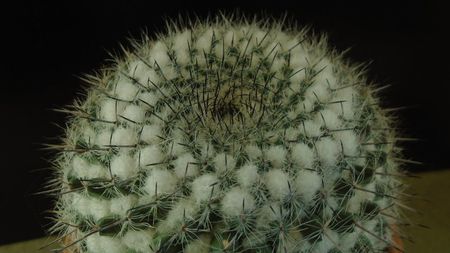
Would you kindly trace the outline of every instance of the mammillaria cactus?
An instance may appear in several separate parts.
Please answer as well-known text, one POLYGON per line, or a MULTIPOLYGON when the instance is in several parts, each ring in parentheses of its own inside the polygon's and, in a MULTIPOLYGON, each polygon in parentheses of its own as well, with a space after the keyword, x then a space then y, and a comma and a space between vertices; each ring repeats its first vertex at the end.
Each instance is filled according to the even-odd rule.
POLYGON ((395 128, 392 123, 392 115, 380 108, 377 91, 381 89, 369 83, 361 66, 348 63, 343 55, 328 47, 326 37, 312 34, 309 29, 286 28, 276 23, 219 18, 211 22, 193 22, 186 26, 170 25, 167 34, 132 42, 134 48, 115 60, 114 64, 87 78, 90 84, 84 101, 79 100, 64 110, 72 115, 55 163, 58 198, 54 231, 64 238, 65 245, 60 251, 97 253, 202 252, 325 252, 377 252, 399 247, 392 241, 393 225, 399 221, 401 204, 399 197, 403 187, 397 176, 402 175, 400 148, 396 146, 395 128))

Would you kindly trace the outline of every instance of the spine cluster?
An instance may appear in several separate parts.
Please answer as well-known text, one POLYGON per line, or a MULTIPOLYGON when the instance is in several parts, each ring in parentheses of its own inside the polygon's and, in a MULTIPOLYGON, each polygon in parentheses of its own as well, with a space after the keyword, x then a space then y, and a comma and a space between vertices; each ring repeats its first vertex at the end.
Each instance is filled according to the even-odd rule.
POLYGON ((282 29, 281 25, 223 19, 210 23, 196 23, 187 28, 171 27, 167 33, 153 40, 145 37, 113 65, 88 79, 91 84, 85 99, 63 110, 72 115, 60 153, 55 162, 59 173, 56 182, 58 194, 57 219, 54 229, 66 242, 63 249, 84 253, 217 252, 279 253, 298 252, 378 252, 395 245, 392 241, 392 225, 398 222, 400 205, 398 197, 402 189, 398 180, 400 156, 390 115, 381 109, 376 95, 377 89, 366 81, 363 68, 346 63, 342 55, 327 47, 326 37, 313 36, 307 29, 282 29))

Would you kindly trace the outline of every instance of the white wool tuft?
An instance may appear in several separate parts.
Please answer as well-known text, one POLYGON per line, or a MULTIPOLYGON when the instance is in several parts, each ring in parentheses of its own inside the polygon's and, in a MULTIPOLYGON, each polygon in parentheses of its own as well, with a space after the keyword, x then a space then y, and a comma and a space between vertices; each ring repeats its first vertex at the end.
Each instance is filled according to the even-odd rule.
POLYGON ((88 126, 87 126, 82 130, 82 134, 81 139, 87 143, 90 147, 95 141, 96 133, 92 127, 88 126))
POLYGON ((249 144, 244 148, 246 153, 249 158, 249 159, 254 161, 259 159, 262 155, 262 151, 261 150, 257 145, 249 144))
POLYGON ((346 84, 345 87, 346 88, 342 87, 335 91, 334 95, 334 99, 337 100, 344 100, 349 101, 351 102, 357 94, 357 93, 353 86, 349 86, 349 84, 346 84))
POLYGON ((340 240, 340 248, 345 252, 351 252, 351 250, 354 246, 358 239, 358 238, 361 234, 361 232, 355 229, 353 232, 343 234, 341 239, 340 240))
POLYGON ((236 175, 238 183, 243 187, 246 188, 250 187, 258 181, 259 179, 258 169, 257 166, 251 163, 248 163, 236 171, 236 175))
POLYGON ((184 199, 180 199, 175 205, 169 212, 166 219, 158 226, 158 232, 163 233, 173 233, 180 232, 183 228, 183 224, 186 218, 188 220, 193 220, 195 216, 198 211, 198 207, 192 200, 184 199))
POLYGON ((149 106, 147 105, 153 106, 157 105, 156 104, 162 96, 158 91, 154 91, 156 92, 143 92, 139 94, 138 98, 146 103, 142 103, 147 107, 149 106))
POLYGON ((267 149, 264 151, 267 160, 269 160, 274 168, 278 168, 282 167, 283 164, 286 159, 287 150, 282 146, 280 145, 276 145, 278 146, 271 146, 267 149))
MULTIPOLYGON (((247 37, 245 33, 246 28, 244 28, 239 30, 234 33, 234 45, 236 45, 240 40, 240 44, 239 48, 241 52, 241 54, 247 53, 251 52, 254 47, 254 46, 249 39, 250 39, 248 35, 247 37)), ((227 47, 231 46, 226 44, 225 46, 227 47)))
POLYGON ((112 131, 108 129, 103 129, 105 130, 101 130, 97 135, 95 139, 95 144, 101 147, 106 146, 107 146, 111 145, 112 131))
POLYGON ((110 166, 112 174, 117 176, 121 179, 123 180, 127 179, 136 175, 139 169, 136 163, 136 160, 126 152, 122 152, 115 156, 113 157, 111 161, 110 166))
POLYGON ((293 120, 297 118, 298 116, 298 114, 296 110, 294 109, 290 109, 292 110, 288 111, 287 116, 289 119, 289 120, 293 120))
POLYGON ((211 27, 210 29, 206 30, 198 39, 195 44, 196 47, 199 51, 199 56, 197 57, 199 60, 199 62, 204 62, 204 56, 203 52, 208 53, 210 52, 211 46, 212 38, 214 31, 211 27))
MULTIPOLYGON (((285 61, 277 57, 276 57, 272 64, 271 65, 270 71, 271 70, 273 72, 281 71, 281 70, 285 64, 285 61)), ((273 57, 273 54, 272 55, 273 57)))
POLYGON ((188 44, 190 44, 191 38, 191 31, 189 30, 184 30, 183 32, 176 35, 175 34, 173 48, 176 54, 177 62, 178 64, 183 65, 187 65, 190 61, 189 49, 188 44))
POLYGON ((141 140, 148 144, 155 144, 160 142, 161 140, 162 139, 158 136, 162 136, 162 133, 161 126, 157 124, 152 124, 150 125, 144 125, 140 136, 140 140, 141 140))
POLYGON ((290 79, 290 89, 286 90, 289 92, 292 92, 291 95, 295 93, 297 93, 301 91, 302 86, 302 82, 305 78, 305 71, 302 66, 301 68, 296 69, 292 70, 294 71, 291 75, 289 81, 290 79))
MULTIPOLYGON (((358 152, 359 140, 355 133, 352 131, 338 131, 334 133, 333 132, 333 136, 339 144, 340 146, 342 141, 342 143, 344 154, 348 156, 356 156, 358 152)), ((341 146, 341 150, 342 152, 342 148, 341 146)))
POLYGON ((121 75, 114 89, 114 94, 112 95, 116 97, 119 99, 127 101, 133 101, 135 98, 139 90, 139 88, 134 84, 132 82, 128 77, 124 76, 121 75))
POLYGON ((352 88, 354 87, 348 87, 346 88, 340 89, 335 92, 335 97, 334 95, 333 101, 342 101, 344 102, 330 104, 330 109, 334 111, 339 115, 342 115, 345 119, 350 120, 354 118, 355 108, 356 104, 354 102, 355 97, 357 96, 357 92, 352 88))
POLYGON ((89 201, 89 212, 87 213, 90 213, 94 219, 99 220, 104 217, 109 216, 111 213, 110 206, 111 208, 111 201, 109 200, 95 198, 91 198, 89 201))
POLYGON ((153 87, 153 86, 150 82, 158 83, 161 80, 155 70, 148 67, 145 63, 140 60, 137 60, 129 64, 129 75, 137 80, 140 84, 149 88, 153 87))
POLYGON ((325 125, 328 129, 333 130, 339 129, 341 127, 342 123, 338 116, 334 111, 327 109, 326 109, 319 112, 315 115, 315 122, 321 125, 325 125))
POLYGON ((195 176, 198 174, 198 170, 197 161, 193 156, 193 155, 189 153, 185 153, 177 158, 173 163, 174 165, 174 171, 177 177, 182 178, 186 176, 186 177, 190 177, 195 176))
POLYGON ((355 165, 364 166, 367 162, 367 161, 366 157, 358 157, 355 159, 353 159, 352 163, 355 165))
POLYGON ((167 121, 169 120, 169 116, 173 115, 173 108, 172 110, 169 106, 164 106, 160 111, 156 113, 154 113, 158 115, 156 116, 153 115, 153 119, 152 121, 156 123, 157 122, 163 124, 165 124, 161 122, 167 121))
POLYGON ((316 137, 321 135, 321 133, 320 124, 312 120, 307 120, 300 123, 299 130, 308 137, 316 137))
POLYGON ((255 207, 255 201, 252 195, 248 192, 238 187, 235 187, 226 193, 221 202, 222 210, 223 214, 227 216, 238 216, 243 213, 246 213, 253 210, 255 207))
MULTIPOLYGON (((263 53, 265 57, 269 57, 272 61, 274 55, 280 50, 280 43, 279 45, 278 41, 273 41, 268 44, 263 53)), ((267 37, 266 39, 268 39, 267 37)))
POLYGON ((111 201, 111 213, 118 215, 122 217, 126 217, 127 211, 135 206, 137 202, 137 197, 133 195, 125 195, 127 196, 122 196, 115 198, 111 201))
POLYGON ((350 120, 354 119, 355 117, 355 109, 354 107, 355 105, 356 104, 350 101, 347 101, 342 103, 341 114, 345 119, 350 120))
POLYGON ((314 107, 314 102, 307 98, 305 98, 305 99, 301 101, 295 106, 295 110, 299 113, 308 113, 312 111, 314 107))
POLYGON ((162 194, 171 194, 176 190, 177 186, 177 177, 171 172, 165 169, 153 168, 150 172, 145 181, 143 188, 147 194, 151 197, 162 194))
POLYGON ((198 239, 196 239, 188 244, 184 250, 183 252, 188 253, 209 253, 210 251, 210 245, 211 237, 207 234, 200 234, 198 237, 198 239))
POLYGON ((257 215, 256 223, 257 227, 262 228, 265 230, 269 227, 269 222, 277 220, 281 217, 280 212, 280 202, 276 201, 276 202, 267 201, 263 206, 261 206, 257 215))
POLYGON ((356 213, 360 211, 361 205, 364 201, 371 200, 374 196, 374 194, 363 190, 355 190, 353 195, 348 201, 347 208, 348 206, 348 211, 352 213, 356 213))
POLYGON ((262 45, 266 45, 266 43, 268 43, 270 35, 266 32, 268 31, 263 31, 257 28, 253 30, 253 42, 254 46, 262 45))
POLYGON ((132 123, 129 120, 133 121, 137 123, 142 123, 144 119, 145 115, 145 111, 142 108, 142 107, 136 105, 130 104, 125 109, 121 114, 121 119, 123 121, 132 123), (127 118, 126 119, 122 118, 123 117, 127 118))
POLYGON ((167 66, 162 68, 162 74, 164 79, 170 80, 176 78, 178 74, 176 70, 173 65, 169 62, 167 66))
POLYGON ((233 156, 225 153, 221 153, 217 155, 216 155, 213 161, 214 161, 216 171, 221 172, 225 172, 225 171, 234 169, 235 165, 236 165, 236 161, 233 156))
POLYGON ((307 144, 303 143, 297 143, 292 147, 291 156, 296 165, 300 166, 302 168, 311 168, 313 167, 314 157, 314 153, 313 151, 307 144))
POLYGON ((154 253, 154 251, 149 247, 151 246, 154 238, 155 231, 152 229, 143 230, 135 231, 130 229, 127 232, 123 237, 122 239, 122 243, 126 245, 129 248, 137 251, 140 253, 154 253))
POLYGON ((205 174, 196 178, 192 183, 192 193, 191 195, 197 202, 198 203, 209 200, 211 196, 212 198, 216 197, 218 192, 219 192, 219 188, 217 184, 219 180, 215 174, 205 174))
POLYGON ((96 252, 103 253, 104 251, 104 250, 101 246, 101 236, 98 234, 100 233, 94 233, 86 238, 86 243, 87 249, 91 252, 96 252))
POLYGON ((334 248, 337 241, 338 243, 340 239, 340 238, 338 233, 328 228, 326 228, 323 230, 322 239, 317 243, 316 244, 315 251, 313 252, 328 252, 334 248))
POLYGON ((269 191, 269 192, 273 199, 278 200, 282 199, 287 195, 290 193, 289 182, 289 177, 286 173, 279 169, 270 169, 264 176, 264 181, 266 186, 269 191))
POLYGON ((318 101, 324 103, 322 102, 327 102, 331 96, 331 94, 330 90, 327 86, 326 84, 323 84, 315 82, 314 84, 313 84, 309 87, 308 88, 305 93, 305 97, 311 100, 312 101, 318 101))
POLYGON ((71 205, 74 207, 75 211, 82 215, 91 216, 96 220, 98 220, 110 214, 110 201, 105 199, 93 198, 82 194, 74 193, 73 196, 71 205))
POLYGON ((318 71, 322 69, 323 70, 314 77, 315 82, 316 82, 332 89, 338 88, 338 84, 337 77, 334 75, 332 67, 333 65, 330 61, 330 60, 326 58, 322 58, 322 60, 318 63, 317 64, 315 68, 318 71))
POLYGON ((300 194, 305 201, 305 203, 311 203, 312 200, 317 192, 322 186, 322 181, 321 177, 317 172, 309 170, 299 170, 296 177, 295 182, 295 188, 297 192, 297 194, 300 194))
POLYGON ((150 57, 150 61, 151 65, 158 66, 162 68, 163 68, 169 64, 170 60, 168 54, 166 45, 161 41, 157 41, 154 45, 149 54, 151 58, 150 57))
POLYGON ((235 46, 236 42, 236 37, 235 33, 236 34, 233 30, 230 30, 226 32, 223 39, 225 47, 226 48, 230 46, 231 46, 232 41, 233 42, 235 46))
POLYGON ((294 44, 299 43, 296 41, 292 41, 291 43, 290 41, 291 47, 288 49, 292 49, 290 51, 291 56, 290 59, 290 65, 294 70, 295 71, 299 70, 299 69, 307 67, 309 65, 308 62, 309 56, 305 49, 303 48, 301 44, 296 45, 294 44))
POLYGON ((72 159, 72 166, 73 170, 72 171, 74 172, 75 176, 80 177, 86 173, 84 171, 88 170, 89 165, 87 161, 79 156, 74 156, 72 159))
POLYGON ((100 119, 112 122, 114 122, 118 119, 116 119, 118 112, 115 110, 119 110, 117 102, 117 109, 116 106, 116 100, 110 99, 106 99, 102 101, 100 105, 100 110, 99 117, 100 119))
POLYGON ((70 199, 72 200, 71 205, 75 211, 81 214, 88 214, 89 212, 90 205, 90 201, 89 197, 81 193, 72 193, 69 195, 73 198, 70 199))
MULTIPOLYGON (((300 46, 299 42, 300 41, 295 38, 292 38, 285 33, 280 31, 279 33, 278 31, 276 36, 280 41, 280 37, 283 42, 281 44, 283 52, 284 51, 288 51, 288 50, 292 51, 294 49, 298 46, 300 46)), ((292 57, 292 53, 291 51, 291 55, 292 57)))
POLYGON ((328 137, 324 137, 315 143, 315 144, 320 162, 325 166, 332 166, 336 165, 338 156, 340 153, 340 148, 339 144, 335 141, 328 137))
POLYGON ((88 172, 85 176, 87 177, 85 178, 110 178, 110 176, 109 172, 107 168, 99 164, 91 164, 90 168, 88 168, 88 172))
POLYGON ((108 170, 104 167, 98 164, 90 164, 89 162, 82 158, 78 156, 74 156, 72 160, 72 165, 74 176, 78 177, 79 178, 89 179, 96 178, 108 178, 108 170))
POLYGON ((113 135, 112 134, 111 144, 113 145, 126 146, 131 146, 136 144, 137 142, 137 135, 136 131, 131 128, 126 128, 121 126, 115 129, 113 135))
POLYGON ((298 129, 291 127, 290 127, 286 129, 285 136, 286 140, 292 141, 297 139, 299 134, 299 133, 298 129))
POLYGON ((189 152, 186 147, 186 146, 181 144, 185 143, 184 137, 184 133, 179 129, 174 129, 172 132, 172 140, 170 144, 169 145, 170 150, 172 155, 178 156, 183 154, 187 152, 189 152))
POLYGON ((101 236, 97 233, 96 233, 92 235, 91 235, 86 238, 86 244, 89 251, 89 252, 104 253, 122 253, 127 251, 126 245, 122 244, 122 241, 110 236, 101 236))
POLYGON ((157 145, 149 145, 144 148, 140 150, 137 154, 140 158, 139 163, 140 167, 148 168, 151 169, 155 167, 159 167, 155 164, 162 162, 164 160, 164 156, 161 151, 159 146, 157 145))

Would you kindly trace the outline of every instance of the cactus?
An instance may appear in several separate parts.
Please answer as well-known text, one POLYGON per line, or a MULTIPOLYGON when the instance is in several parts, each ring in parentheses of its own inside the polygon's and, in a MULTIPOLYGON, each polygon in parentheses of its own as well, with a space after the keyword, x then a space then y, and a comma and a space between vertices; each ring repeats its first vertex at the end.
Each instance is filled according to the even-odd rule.
POLYGON ((396 144, 397 138, 392 113, 381 108, 377 93, 381 88, 367 81, 364 65, 349 64, 343 54, 329 47, 325 35, 315 35, 310 28, 286 27, 279 22, 238 19, 220 17, 214 20, 191 22, 187 25, 169 24, 167 32, 152 39, 147 36, 131 42, 132 50, 125 49, 121 57, 114 56, 114 63, 85 78, 89 85, 85 98, 61 110, 72 115, 55 160, 56 175, 52 185, 58 194, 53 231, 65 242, 60 251, 90 253, 209 252, 281 252, 377 252, 399 247, 392 241, 393 227, 401 218, 401 194, 403 187, 398 176, 403 176, 401 150, 396 144))

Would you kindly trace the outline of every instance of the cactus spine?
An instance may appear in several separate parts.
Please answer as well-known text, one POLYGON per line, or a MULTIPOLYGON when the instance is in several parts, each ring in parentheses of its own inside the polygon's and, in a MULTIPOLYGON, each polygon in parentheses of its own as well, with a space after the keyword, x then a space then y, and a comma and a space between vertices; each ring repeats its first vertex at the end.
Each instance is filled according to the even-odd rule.
POLYGON ((56 209, 57 221, 52 230, 67 240, 62 250, 95 253, 206 252, 325 252, 378 252, 396 245, 391 241, 392 225, 398 222, 400 215, 399 193, 403 190, 395 175, 401 175, 399 147, 395 146, 396 138, 391 116, 380 108, 375 87, 366 80, 363 68, 348 63, 341 54, 328 47, 326 37, 313 35, 308 29, 287 29, 276 23, 219 18, 212 22, 195 22, 187 26, 170 25, 166 34, 133 42, 133 47, 115 60, 114 64, 87 78, 91 85, 83 101, 79 100, 64 110, 72 115, 60 152, 56 159, 58 200, 56 209))

